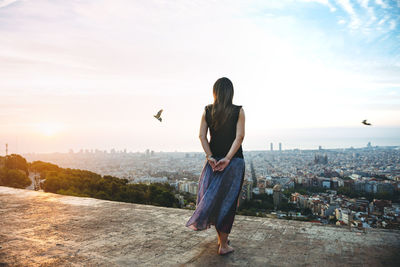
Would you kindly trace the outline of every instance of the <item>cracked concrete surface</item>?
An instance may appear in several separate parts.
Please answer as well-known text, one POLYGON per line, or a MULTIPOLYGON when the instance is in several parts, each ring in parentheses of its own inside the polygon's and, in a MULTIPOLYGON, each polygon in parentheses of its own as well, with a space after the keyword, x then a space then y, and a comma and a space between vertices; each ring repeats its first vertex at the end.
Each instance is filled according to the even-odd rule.
POLYGON ((0 266, 209 266, 372 266, 398 266, 400 259, 400 231, 376 229, 370 229, 365 233, 355 230, 333 226, 324 226, 311 223, 242 216, 237 216, 230 236, 231 244, 235 249, 234 253, 224 256, 217 255, 217 242, 215 229, 197 232, 183 226, 192 214, 190 210, 178 209, 74 197, 5 187, 0 187, 0 266))

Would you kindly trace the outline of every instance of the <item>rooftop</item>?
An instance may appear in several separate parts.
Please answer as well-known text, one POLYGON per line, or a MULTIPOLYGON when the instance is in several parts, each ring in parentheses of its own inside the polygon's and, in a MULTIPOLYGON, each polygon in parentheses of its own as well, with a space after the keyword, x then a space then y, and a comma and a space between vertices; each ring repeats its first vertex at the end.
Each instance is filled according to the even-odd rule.
POLYGON ((0 186, 0 266, 143 266, 275 266, 311 265, 328 266, 395 266, 400 260, 400 231, 379 229, 367 229, 365 233, 359 230, 311 223, 244 216, 236 216, 230 239, 235 252, 225 256, 217 256, 217 244, 216 233, 213 228, 203 231, 194 231, 184 226, 193 211, 189 210, 108 201, 89 198, 74 197, 0 186))

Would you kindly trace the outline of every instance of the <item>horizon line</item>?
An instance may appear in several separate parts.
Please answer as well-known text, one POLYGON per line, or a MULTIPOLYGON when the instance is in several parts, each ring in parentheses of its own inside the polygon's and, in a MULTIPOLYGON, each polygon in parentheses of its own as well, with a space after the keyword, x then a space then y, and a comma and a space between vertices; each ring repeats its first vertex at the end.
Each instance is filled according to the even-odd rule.
MULTIPOLYGON (((377 145, 369 147, 368 146, 358 147, 351 146, 349 147, 343 147, 327 148, 321 147, 321 150, 319 147, 315 148, 301 148, 281 149, 283 150, 276 149, 272 150, 268 149, 251 149, 247 150, 243 149, 243 152, 278 152, 299 150, 304 151, 310 151, 337 150, 356 149, 360 149, 371 148, 369 149, 378 148, 400 148, 400 144, 398 145, 377 145)), ((64 152, 57 151, 51 152, 35 152, 13 153, 8 155, 15 154, 23 155, 38 154, 96 154, 96 149, 91 149, 88 151, 75 151, 71 153, 70 151, 64 152)), ((142 151, 128 151, 124 152, 123 150, 116 150, 114 153, 109 150, 103 150, 97 149, 98 153, 107 154, 137 154, 146 153, 146 150, 142 151)), ((160 153, 205 153, 202 151, 158 151, 149 149, 149 152, 160 153)))

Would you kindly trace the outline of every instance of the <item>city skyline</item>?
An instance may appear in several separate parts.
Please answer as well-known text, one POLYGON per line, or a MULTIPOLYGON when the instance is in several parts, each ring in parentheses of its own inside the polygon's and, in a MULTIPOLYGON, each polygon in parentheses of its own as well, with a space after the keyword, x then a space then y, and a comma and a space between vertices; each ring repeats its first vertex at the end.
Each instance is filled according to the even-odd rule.
MULTIPOLYGON (((319 146, 325 149, 333 149, 360 148, 367 147, 369 142, 373 146, 400 146, 400 128, 394 127, 390 129, 388 126, 386 134, 378 131, 382 129, 373 129, 375 132, 375 137, 370 138, 362 129, 348 128, 343 128, 340 135, 332 132, 330 128, 321 129, 296 129, 296 133, 288 129, 284 139, 277 137, 272 140, 264 139, 262 145, 256 143, 261 138, 252 140, 246 137, 243 146, 244 151, 271 151, 271 143, 274 145, 274 151, 279 151, 279 144, 282 144, 282 150, 291 150, 295 149, 306 150, 318 150, 319 146), (326 139, 321 138, 321 132, 325 135, 326 139), (318 137, 319 143, 315 142, 318 137), (281 141, 286 139, 286 142, 281 141)), ((31 145, 25 141, 18 140, 18 134, 14 138, 10 138, 11 142, 3 139, 3 144, 0 144, 0 155, 5 155, 5 145, 8 144, 8 154, 47 153, 65 153, 71 150, 78 152, 81 150, 91 150, 110 151, 114 149, 119 151, 126 150, 130 152, 144 152, 148 149, 157 152, 203 152, 200 144, 194 136, 193 138, 192 149, 178 149, 178 147, 169 146, 166 150, 159 147, 142 145, 138 147, 134 147, 120 142, 116 144, 110 144, 106 145, 102 144, 98 146, 90 142, 81 142, 81 146, 77 145, 73 146, 63 145, 62 149, 54 150, 42 150, 31 145)), ((46 139, 53 139, 56 137, 48 137, 47 135, 46 139)))
MULTIPOLYGON (((22 155, 39 154, 63 154, 70 153, 68 154, 90 153, 88 154, 99 153, 101 154, 106 153, 110 154, 117 153, 115 154, 124 153, 141 153, 146 154, 151 153, 153 156, 153 153, 202 153, 202 150, 191 150, 183 151, 176 150, 172 151, 154 150, 148 148, 143 150, 138 150, 123 148, 117 148, 113 147, 108 149, 90 148, 79 148, 75 149, 71 148, 66 151, 37 152, 37 151, 30 152, 20 153, 22 155)), ((244 150, 244 152, 273 152, 278 153, 278 152, 298 150, 303 151, 332 151, 336 150, 357 149, 361 149, 366 148, 370 149, 379 148, 396 148, 400 149, 400 145, 374 145, 369 142, 364 146, 334 147, 324 147, 320 145, 312 147, 307 148, 303 148, 295 147, 287 148, 283 147, 282 142, 277 142, 278 149, 271 149, 271 145, 276 143, 270 143, 268 148, 260 149, 244 150)), ((0 156, 4 155, 19 154, 16 151, 9 153, 8 143, 6 143, 5 154, 0 149, 0 156)))
POLYGON ((4 144, 9 143, 9 153, 52 152, 66 152, 70 149, 127 149, 131 151, 201 151, 198 133, 200 117, 205 105, 212 102, 212 85, 218 77, 225 76, 232 80, 235 88, 234 104, 243 105, 246 115, 246 135, 243 145, 244 150, 265 150, 272 141, 276 150, 280 141, 285 149, 337 148, 344 147, 364 147, 369 141, 374 145, 400 145, 400 46, 400 1, 335 0, 223 1, 104 1, 38 1, 0 0, 0 69, 2 76, 0 83, 1 112, 0 119, 0 154, 4 154, 4 144), (164 109, 162 123, 152 117, 160 108, 164 109), (371 122, 372 126, 361 125, 364 118, 371 122))

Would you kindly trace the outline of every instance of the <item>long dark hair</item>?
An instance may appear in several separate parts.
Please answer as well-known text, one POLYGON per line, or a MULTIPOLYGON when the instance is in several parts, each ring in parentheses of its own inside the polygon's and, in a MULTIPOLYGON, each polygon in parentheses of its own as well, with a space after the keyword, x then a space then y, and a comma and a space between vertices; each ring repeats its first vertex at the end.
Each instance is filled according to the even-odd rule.
POLYGON ((233 108, 232 101, 234 92, 232 83, 227 77, 222 77, 215 82, 213 88, 214 103, 213 104, 211 113, 212 123, 212 128, 217 129, 222 125, 223 125, 225 121, 231 113, 233 108))

